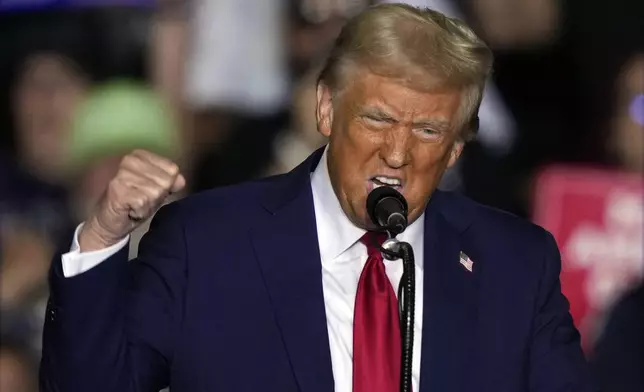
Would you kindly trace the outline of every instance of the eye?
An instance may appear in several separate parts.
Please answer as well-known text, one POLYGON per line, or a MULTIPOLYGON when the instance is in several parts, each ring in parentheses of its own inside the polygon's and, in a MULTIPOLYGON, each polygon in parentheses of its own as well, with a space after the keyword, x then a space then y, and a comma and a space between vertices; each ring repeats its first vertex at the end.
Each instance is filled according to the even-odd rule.
POLYGON ((418 129, 416 132, 420 138, 421 137, 423 140, 432 141, 437 141, 441 139, 444 133, 440 130, 431 128, 421 128, 423 129, 418 129))
POLYGON ((363 121, 369 125, 376 127, 383 127, 389 123, 387 120, 381 117, 373 115, 367 114, 362 116, 363 121))
POLYGON ((364 115, 363 117, 368 120, 374 122, 384 122, 384 119, 380 117, 373 115, 364 115))

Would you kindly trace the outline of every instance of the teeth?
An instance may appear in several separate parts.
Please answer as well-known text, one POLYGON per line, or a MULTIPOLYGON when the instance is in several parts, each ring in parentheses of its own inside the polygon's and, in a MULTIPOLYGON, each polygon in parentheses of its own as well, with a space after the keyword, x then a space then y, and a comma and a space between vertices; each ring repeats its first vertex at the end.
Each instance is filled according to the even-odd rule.
POLYGON ((381 183, 393 186, 400 186, 401 184, 400 180, 399 179, 391 178, 380 176, 376 176, 375 179, 381 183))

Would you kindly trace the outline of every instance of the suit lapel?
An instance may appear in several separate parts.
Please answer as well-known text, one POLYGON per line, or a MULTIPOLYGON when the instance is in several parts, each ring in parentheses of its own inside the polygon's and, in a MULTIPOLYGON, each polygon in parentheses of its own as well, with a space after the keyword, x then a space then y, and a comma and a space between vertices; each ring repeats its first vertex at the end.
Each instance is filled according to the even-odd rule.
POLYGON ((264 222, 251 230, 251 237, 254 248, 265 282, 280 331, 291 362, 292 368, 301 391, 306 392, 332 392, 334 387, 323 293, 321 265, 310 181, 310 171, 316 165, 321 155, 320 150, 294 171, 283 178, 283 182, 266 198, 264 204, 271 216, 264 222))
POLYGON ((437 194, 429 204, 425 216, 423 323, 420 392, 467 390, 466 382, 471 379, 466 375, 471 374, 477 321, 477 307, 478 265, 474 265, 473 272, 468 271, 460 262, 460 252, 469 253, 463 246, 459 230, 448 223, 441 211, 441 199, 443 195, 437 194))

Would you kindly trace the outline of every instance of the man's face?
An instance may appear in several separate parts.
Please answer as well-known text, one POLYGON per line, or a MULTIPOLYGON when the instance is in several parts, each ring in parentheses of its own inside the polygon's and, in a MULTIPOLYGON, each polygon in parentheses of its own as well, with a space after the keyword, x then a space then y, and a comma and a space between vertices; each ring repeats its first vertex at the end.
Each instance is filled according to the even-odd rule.
POLYGON ((321 133, 329 138, 328 164, 332 185, 344 211, 353 223, 365 229, 373 228, 366 209, 367 194, 376 187, 390 184, 403 194, 409 204, 409 221, 412 222, 421 215, 430 196, 437 186, 445 170, 455 163, 464 145, 458 138, 459 112, 462 96, 461 91, 454 90, 431 93, 416 91, 387 78, 364 72, 332 103, 331 92, 324 86, 318 87, 318 126, 321 133))
POLYGON ((26 164, 40 176, 53 179, 57 177, 64 151, 64 144, 73 114, 78 104, 83 98, 87 86, 84 78, 63 59, 54 55, 44 54, 33 56, 27 60, 21 77, 15 86, 13 107, 21 150, 21 155, 26 164))

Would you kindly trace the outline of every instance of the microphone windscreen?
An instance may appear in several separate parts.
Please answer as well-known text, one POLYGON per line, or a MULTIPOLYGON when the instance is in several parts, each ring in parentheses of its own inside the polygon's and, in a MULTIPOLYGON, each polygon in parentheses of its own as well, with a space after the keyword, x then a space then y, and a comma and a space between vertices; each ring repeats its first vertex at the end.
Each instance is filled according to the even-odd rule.
POLYGON ((374 189, 370 192, 367 198, 367 211, 373 223, 378 226, 382 226, 383 222, 381 222, 379 218, 378 207, 380 203, 386 199, 396 200, 400 206, 400 213, 407 217, 408 207, 407 203, 403 195, 401 194, 393 188, 388 186, 382 186, 374 189))

